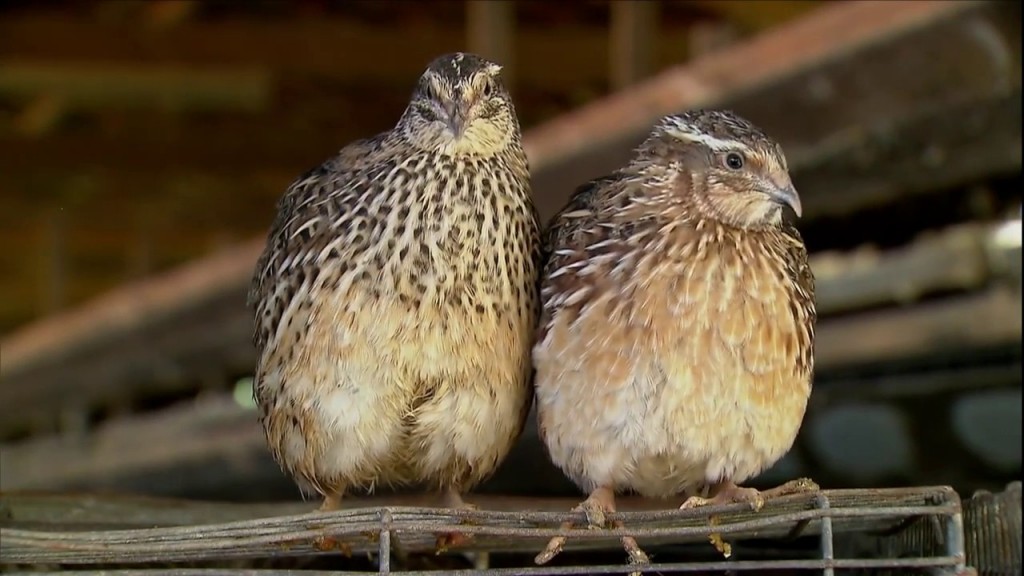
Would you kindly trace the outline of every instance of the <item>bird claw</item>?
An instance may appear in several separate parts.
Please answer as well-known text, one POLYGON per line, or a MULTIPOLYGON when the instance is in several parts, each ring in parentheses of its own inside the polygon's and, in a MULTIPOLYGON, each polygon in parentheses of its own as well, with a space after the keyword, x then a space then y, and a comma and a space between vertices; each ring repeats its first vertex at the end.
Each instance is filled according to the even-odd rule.
POLYGON ((737 486, 734 484, 729 484, 720 488, 714 496, 710 498, 695 496, 689 497, 680 507, 681 510, 693 509, 695 508, 745 502, 750 506, 753 511, 758 512, 764 505, 765 499, 761 492, 753 488, 746 488, 737 486))
MULTIPOLYGON (((746 502, 754 512, 760 511, 765 501, 761 493, 757 489, 740 487, 730 483, 720 487, 716 494, 710 498, 691 496, 680 506, 681 510, 691 509, 708 506, 722 505, 731 503, 746 502)), ((708 535, 708 540, 717 551, 722 554, 724 558, 729 558, 732 554, 732 549, 730 543, 726 542, 720 533, 715 532, 708 535)), ((711 515, 708 519, 709 524, 714 526, 720 522, 717 516, 711 515)))
MULTIPOLYGON (((534 560, 535 564, 540 565, 546 564, 548 562, 561 552, 564 548, 567 538, 563 536, 556 536, 549 541, 544 550, 537 555, 534 560)), ((562 525, 564 529, 571 528, 571 525, 567 526, 562 525)))
MULTIPOLYGON (((820 487, 812 480, 808 478, 799 478, 765 491, 759 491, 753 488, 740 487, 732 483, 728 483, 721 485, 713 497, 709 498, 697 496, 690 496, 680 507, 681 511, 700 507, 744 502, 748 503, 753 512, 760 512, 767 499, 793 494, 818 491, 820 487)), ((723 539, 720 533, 711 533, 708 537, 711 544, 726 558, 730 557, 732 552, 731 545, 723 539)), ((708 518, 711 525, 717 525, 718 517, 713 515, 708 518)))
POLYGON ((588 523, 588 528, 592 529, 603 528, 606 524, 606 517, 603 504, 589 498, 573 509, 576 511, 581 511, 585 513, 588 523))
POLYGON ((624 549, 627 553, 630 565, 646 565, 650 563, 650 560, 648 556, 639 546, 635 539, 631 537, 623 537, 622 541, 624 549))
POLYGON ((725 541, 720 533, 713 533, 708 536, 709 541, 715 548, 718 552, 722 554, 724 558, 729 558, 732 553, 731 545, 725 541))
MULTIPOLYGON (((593 493, 583 502, 572 510, 585 512, 589 529, 597 529, 604 528, 607 524, 607 513, 615 512, 613 496, 610 491, 600 489, 593 493)), ((621 540, 623 547, 629 558, 630 565, 646 565, 650 563, 649 557, 639 546, 634 537, 622 536, 621 540)), ((544 550, 535 557, 535 564, 542 565, 547 563, 563 550, 567 540, 567 536, 556 536, 550 540, 544 550)), ((575 523, 570 521, 562 524, 561 529, 566 530, 571 529, 575 523)), ((620 521, 614 521, 613 528, 623 528, 624 524, 620 521)))

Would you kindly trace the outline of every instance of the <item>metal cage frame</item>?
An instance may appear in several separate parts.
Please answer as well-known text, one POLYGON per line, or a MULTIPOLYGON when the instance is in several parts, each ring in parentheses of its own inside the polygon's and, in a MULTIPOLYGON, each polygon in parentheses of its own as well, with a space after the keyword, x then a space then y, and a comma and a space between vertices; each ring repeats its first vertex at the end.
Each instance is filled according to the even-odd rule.
MULTIPOLYGON (((337 554, 339 541, 354 551, 378 555, 377 572, 347 572, 340 570, 330 573, 402 575, 437 573, 394 569, 392 559, 411 552, 433 551, 436 533, 457 531, 475 536, 470 546, 457 551, 493 552, 540 551, 548 539, 560 535, 568 536, 567 550, 616 550, 622 536, 635 536, 645 549, 660 545, 707 542, 710 534, 719 534, 727 541, 788 539, 818 535, 819 558, 652 563, 648 565, 531 566, 519 568, 485 568, 447 572, 464 576, 677 573, 774 570, 815 571, 830 576, 845 570, 926 570, 933 574, 964 576, 974 572, 966 566, 962 503, 956 492, 948 486, 875 490, 832 490, 771 499, 758 513, 741 504, 682 510, 623 512, 608 516, 625 524, 622 529, 559 528, 566 521, 585 523, 582 512, 510 512, 402 507, 367 508, 180 527, 80 532, 0 528, 0 564, 74 564, 88 571, 88 564, 168 563, 253 558, 337 554), (886 557, 846 557, 837 538, 847 534, 877 542, 875 552, 886 557)), ((122 574, 231 574, 231 569, 176 569, 172 571, 135 568, 122 574)), ((293 570, 243 570, 238 574, 279 573, 314 575, 328 572, 293 570)), ((103 574, 119 574, 118 570, 104 570, 103 574)))

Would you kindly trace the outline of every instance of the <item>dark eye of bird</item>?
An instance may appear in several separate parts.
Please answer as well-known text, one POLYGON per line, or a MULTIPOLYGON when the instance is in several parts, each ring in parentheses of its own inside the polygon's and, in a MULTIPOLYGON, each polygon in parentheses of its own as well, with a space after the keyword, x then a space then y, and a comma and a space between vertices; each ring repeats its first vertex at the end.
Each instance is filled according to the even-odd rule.
POLYGON ((727 167, 733 170, 737 170, 741 169, 744 165, 744 158, 739 154, 734 152, 730 153, 726 156, 726 163, 727 167))
POLYGON ((492 96, 494 92, 493 83, 492 81, 488 80, 485 84, 483 88, 483 96, 488 98, 492 96))
POLYGON ((431 100, 439 100, 439 95, 433 85, 428 83, 423 88, 423 95, 427 98, 431 100))

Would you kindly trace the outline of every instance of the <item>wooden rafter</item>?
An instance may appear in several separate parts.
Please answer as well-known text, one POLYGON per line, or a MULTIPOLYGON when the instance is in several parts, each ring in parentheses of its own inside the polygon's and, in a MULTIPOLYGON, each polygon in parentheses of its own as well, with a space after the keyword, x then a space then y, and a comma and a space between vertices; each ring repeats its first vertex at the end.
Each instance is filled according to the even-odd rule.
POLYGON ((138 66, 63 65, 15 63, 0 63, 0 97, 29 100, 42 96, 57 98, 64 105, 71 108, 88 108, 129 107, 179 110, 263 112, 270 105, 272 84, 270 74, 264 69, 199 69, 178 67, 138 66))
POLYGON ((821 6, 821 2, 809 0, 688 0, 687 3, 720 17, 742 28, 753 31, 759 31, 803 15, 821 6))
MULTIPOLYGON (((362 25, 340 19, 296 18, 283 25, 279 22, 244 20, 210 23, 194 19, 156 33, 131 21, 95 22, 61 16, 44 17, 28 15, 6 17, 0 21, 0 58, 17 62, 84 63, 93 62, 198 66, 257 66, 272 70, 287 70, 289 74, 339 79, 354 85, 398 85, 407 88, 436 55, 466 48, 466 33, 461 26, 422 25, 402 28, 362 25)), ((515 31, 516 54, 520 62, 538 64, 524 67, 517 73, 517 84, 567 90, 583 84, 607 82, 607 36, 601 27, 561 26, 556 34, 525 28, 515 31)), ((684 57, 685 46, 665 41, 657 53, 674 56, 676 61, 684 57)))
POLYGON ((659 117, 692 108, 711 106, 732 108, 758 124, 782 142, 808 215, 845 213, 879 200, 878 189, 886 188, 869 169, 902 156, 901 188, 918 178, 932 187, 957 185, 983 173, 1005 173, 1020 169, 1020 95, 1020 26, 1011 3, 932 1, 835 3, 741 43, 664 72, 632 88, 586 106, 534 129, 527 142, 533 173, 533 186, 543 206, 560 206, 576 185, 621 165, 659 117), (917 126, 920 132, 909 131, 916 147, 925 136, 942 161, 937 163, 917 147, 901 150, 893 125, 917 126), (963 112, 970 109, 974 122, 963 124, 963 112), (928 173, 931 169, 946 173, 941 182, 928 173))

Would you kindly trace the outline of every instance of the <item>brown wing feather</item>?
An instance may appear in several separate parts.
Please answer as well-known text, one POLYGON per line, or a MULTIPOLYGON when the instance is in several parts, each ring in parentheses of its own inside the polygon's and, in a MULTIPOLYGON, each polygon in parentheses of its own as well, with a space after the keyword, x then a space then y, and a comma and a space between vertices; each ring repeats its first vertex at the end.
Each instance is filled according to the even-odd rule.
POLYGON ((801 340, 798 344, 800 355, 798 361, 798 369, 806 373, 813 382, 814 362, 814 335, 817 316, 815 302, 815 279, 809 261, 807 250, 801 235, 794 225, 786 223, 779 232, 784 238, 786 269, 795 288, 791 304, 794 308, 794 313, 800 320, 804 329, 801 340))
POLYGON ((337 218, 347 207, 345 202, 328 202, 322 201, 336 191, 348 185, 351 175, 369 162, 386 135, 382 134, 374 137, 356 141, 343 148, 336 156, 302 175, 291 184, 278 202, 276 215, 268 234, 267 246, 258 260, 248 295, 248 304, 255 307, 256 319, 252 341, 261 353, 281 320, 284 309, 292 302, 299 286, 313 274, 309 264, 300 264, 313 252, 323 248, 330 236, 322 233, 328 228, 329 221, 337 218), (283 269, 288 266, 295 267, 294 274, 282 274, 283 269))

